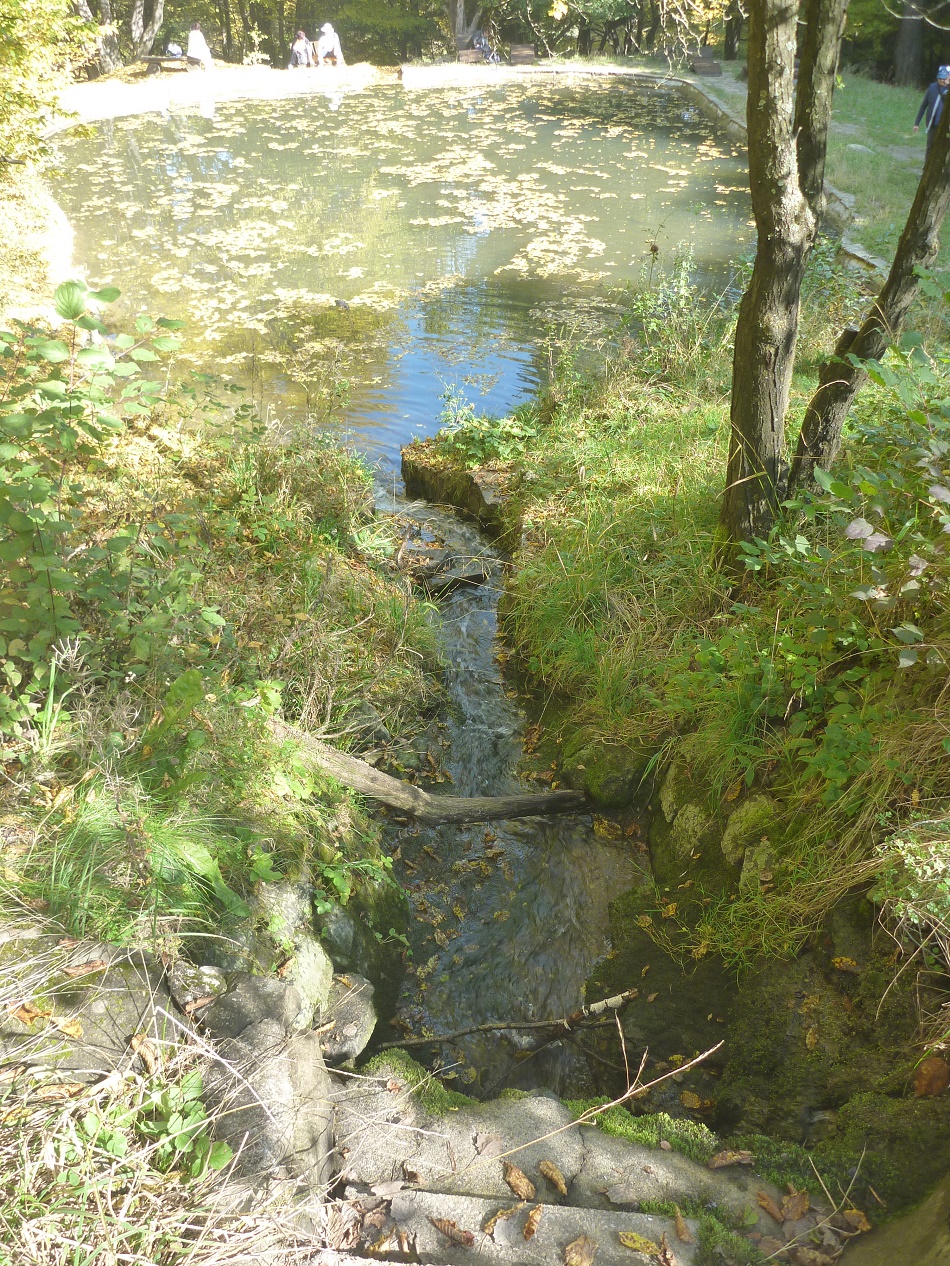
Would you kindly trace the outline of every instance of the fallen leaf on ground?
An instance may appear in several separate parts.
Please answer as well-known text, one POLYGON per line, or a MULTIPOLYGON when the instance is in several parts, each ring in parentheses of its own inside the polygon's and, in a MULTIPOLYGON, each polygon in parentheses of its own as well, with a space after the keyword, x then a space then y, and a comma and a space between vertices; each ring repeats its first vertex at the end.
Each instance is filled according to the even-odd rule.
POLYGON ((950 1064, 939 1056, 932 1056, 922 1061, 915 1072, 914 1081, 914 1096, 919 1097, 940 1095, 950 1084, 950 1064))
POLYGON ((689 1227, 678 1206, 675 1206, 675 1223, 677 1238, 683 1243, 691 1244, 695 1242, 695 1238, 689 1227))
POLYGON ((567 1245, 564 1250, 564 1260, 565 1266, 591 1266, 598 1248, 597 1242, 585 1234, 567 1245))
POLYGON ((765 1191, 759 1190, 756 1194, 757 1203, 773 1220, 780 1224, 783 1222, 784 1218, 782 1211, 772 1197, 765 1191))
MULTIPOLYGON (((685 1108, 693 1110, 701 1108, 702 1102, 701 1098, 692 1091, 684 1091, 679 1096, 680 1102, 685 1108)), ((715 1167, 710 1161, 711 1167, 715 1167)))
POLYGON ((567 1196, 567 1185, 564 1176, 556 1164, 547 1160, 542 1160, 538 1167, 540 1172, 555 1188, 562 1195, 567 1196))
POLYGON ((82 1038, 83 1034, 83 1028, 80 1020, 74 1017, 72 1018, 61 1019, 54 1017, 50 1017, 50 1022, 60 1032, 66 1036, 77 1040, 82 1038))
POLYGON ((30 1025, 38 1019, 49 1017, 52 1011, 43 1009, 30 1002, 24 1002, 16 1006, 8 1008, 10 1015, 25 1025, 30 1025))
POLYGON ((503 1164, 504 1181, 521 1200, 530 1201, 535 1200, 536 1190, 534 1185, 524 1172, 514 1165, 506 1161, 503 1164))
POLYGON ((67 966, 62 969, 65 975, 72 978, 79 977, 88 974, 106 969, 109 963, 102 959, 93 959, 83 963, 67 966))
POLYGON ((473 1139, 473 1144, 477 1153, 486 1159, 500 1155, 505 1149, 501 1136, 476 1133, 473 1139))
POLYGON ((483 1232, 491 1236, 497 1224, 512 1217, 525 1207, 526 1203, 523 1201, 516 1205, 506 1209, 501 1209, 487 1219, 482 1228, 483 1232))
POLYGON ((667 1240, 665 1233, 661 1234, 660 1249, 658 1260, 659 1266, 678 1266, 678 1263, 667 1240))
POLYGON ((659 1258, 660 1246, 653 1241, 632 1231, 618 1233, 621 1244, 632 1251, 659 1258))
POLYGON ((130 1041, 131 1049, 142 1061, 149 1075, 153 1075, 160 1066, 160 1060, 154 1046, 145 1034, 140 1032, 133 1035, 130 1041))
POLYGON ((523 1234, 525 1240, 529 1240, 535 1235, 543 1213, 543 1205, 536 1205, 529 1213, 524 1227, 523 1234))
POLYGON ((648 995, 646 1001, 650 1003, 654 1002, 658 996, 658 992, 655 992, 648 995))
POLYGON ((81 1082, 68 1082, 49 1084, 38 1087, 31 1093, 31 1098, 44 1102, 64 1101, 74 1097, 87 1089, 86 1084, 81 1082))
POLYGON ((785 1243, 772 1236, 762 1236, 757 1245, 761 1253, 771 1257, 781 1253, 785 1261, 785 1243))
POLYGON ((672 1151, 672 1145, 667 1140, 663 1139, 664 1140, 660 1140, 659 1145, 660 1149, 667 1151, 672 1151))
POLYGON ((807 1029, 805 1041, 806 1047, 809 1051, 813 1050, 817 1047, 819 1039, 819 1033, 816 1026, 812 1026, 807 1029))
POLYGON ((867 1232, 871 1230, 871 1225, 865 1214, 861 1211, 853 1208, 842 1211, 842 1216, 855 1231, 862 1232, 867 1232))
POLYGON ((215 995, 207 995, 195 999, 185 1004, 184 1010, 187 1015, 191 1015, 196 1011, 208 1005, 215 1000, 215 995))
POLYGON ((430 1216, 428 1220, 440 1233, 453 1243, 471 1248, 475 1242, 475 1237, 473 1233, 460 1227, 453 1221, 448 1219, 436 1218, 430 1216))
POLYGON ((797 1266, 834 1266, 835 1259, 824 1252, 803 1246, 795 1246, 788 1250, 791 1261, 797 1266))
POLYGON ((810 1208, 810 1198, 806 1191, 798 1191, 789 1183, 790 1193, 783 1198, 782 1207, 782 1220, 796 1221, 804 1216, 810 1208))
POLYGON ((747 1150, 732 1150, 726 1149, 713 1156, 708 1163, 709 1169, 716 1169, 737 1164, 752 1165, 754 1158, 752 1152, 747 1150))
POLYGON ((26 1071, 26 1065, 18 1064, 20 1065, 11 1065, 0 1069, 0 1084, 14 1080, 26 1071))
POLYGON ((605 1194, 610 1202, 616 1204, 638 1204, 641 1194, 638 1188, 629 1183, 621 1183, 606 1189, 605 1194))

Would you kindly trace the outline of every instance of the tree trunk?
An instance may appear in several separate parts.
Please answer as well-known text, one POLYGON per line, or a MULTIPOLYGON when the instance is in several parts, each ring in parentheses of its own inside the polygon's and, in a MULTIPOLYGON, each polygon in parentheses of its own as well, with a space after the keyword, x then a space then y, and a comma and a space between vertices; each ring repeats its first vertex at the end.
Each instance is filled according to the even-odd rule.
POLYGON ((583 56, 589 56, 591 52, 592 42, 592 29, 590 21, 585 17, 581 17, 578 23, 578 55, 583 56))
POLYGON ((942 117, 934 143, 885 285, 873 303, 859 331, 847 330, 840 336, 832 358, 821 367, 818 386, 807 409, 789 479, 789 490, 812 483, 815 468, 829 470, 837 455, 843 425, 856 395, 868 377, 865 369, 845 358, 853 356, 861 361, 879 360, 899 333, 920 283, 916 269, 928 267, 935 259, 939 246, 937 234, 950 204, 950 109, 942 117))
POLYGON ((227 61, 232 61, 234 56, 232 25, 231 21, 230 0, 218 0, 219 15, 221 20, 224 38, 224 56, 227 61))
POLYGON ((102 73, 110 73, 123 65, 115 27, 112 20, 111 0, 100 0, 100 15, 98 21, 92 11, 88 0, 74 0, 75 10, 84 21, 97 26, 96 41, 97 59, 102 73))
POLYGON ((584 794, 573 791, 562 791, 501 797, 458 797, 438 796, 382 773, 366 762, 328 746, 297 728, 275 719, 268 724, 277 739, 295 741, 318 767, 351 789, 411 815, 426 824, 453 823, 457 824, 583 811, 585 806, 584 794))
POLYGON ((924 46, 924 18, 922 12, 922 5, 916 4, 911 0, 904 0, 903 10, 898 29, 894 60, 894 83, 899 86, 915 87, 920 85, 924 46))
POLYGON ((740 40, 744 21, 744 17, 739 0, 731 0, 725 15, 724 50, 724 61, 737 60, 740 40))
POLYGON ((460 51, 468 47, 481 21, 483 14, 483 8, 477 8, 474 15, 470 21, 466 21, 465 10, 465 0, 448 0, 448 15, 450 28, 456 42, 456 47, 460 51))
POLYGON ((735 339, 731 409, 731 434, 726 484, 721 513, 720 561, 729 565, 737 542, 768 534, 782 497, 785 425, 797 337, 801 286, 807 259, 816 238, 823 199, 823 174, 833 88, 847 0, 807 0, 797 96, 794 87, 799 5, 793 0, 751 0, 749 16, 749 79, 747 117, 751 201, 757 230, 757 248, 752 278, 740 305, 735 339))
POLYGON ((130 18, 130 28, 133 58, 137 58, 149 53, 163 21, 164 11, 164 0, 152 0, 151 13, 147 23, 144 16, 145 0, 133 0, 130 18))

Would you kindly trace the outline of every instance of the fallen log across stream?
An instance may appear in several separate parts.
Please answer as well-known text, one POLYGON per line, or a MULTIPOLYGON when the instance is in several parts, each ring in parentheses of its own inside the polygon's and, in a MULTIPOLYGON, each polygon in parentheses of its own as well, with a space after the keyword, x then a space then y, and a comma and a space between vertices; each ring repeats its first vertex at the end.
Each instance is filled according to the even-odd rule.
POLYGON ((366 762, 332 747, 285 722, 273 719, 268 723, 276 739, 295 741, 318 767, 349 788, 414 817, 426 825, 469 823, 582 811, 586 805, 583 793, 569 790, 498 797, 454 797, 433 795, 411 784, 382 773, 366 762))

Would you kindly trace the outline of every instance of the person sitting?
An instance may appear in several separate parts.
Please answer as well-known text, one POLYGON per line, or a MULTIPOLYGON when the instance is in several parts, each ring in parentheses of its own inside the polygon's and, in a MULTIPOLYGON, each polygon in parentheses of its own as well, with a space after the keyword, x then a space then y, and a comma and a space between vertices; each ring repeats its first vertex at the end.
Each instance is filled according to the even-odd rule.
POLYGON ((491 64, 496 64, 500 63, 500 56, 491 46, 488 40, 482 31, 477 31, 474 36, 472 42, 473 49, 481 53, 486 63, 491 64))
POLYGON ((179 59, 183 57, 183 49, 177 42, 171 41, 167 44, 166 55, 169 58, 179 59))
POLYGON ((318 66, 323 66, 330 62, 336 66, 344 66, 345 64, 339 37, 330 23, 325 23, 321 28, 320 35, 316 43, 316 60, 318 66))
POLYGON ((205 70, 213 69, 213 58, 205 37, 198 21, 195 21, 189 33, 187 49, 187 58, 200 63, 205 70))
POLYGON ((303 67, 309 67, 313 65, 312 46, 304 31, 299 30, 292 46, 288 68, 303 67))

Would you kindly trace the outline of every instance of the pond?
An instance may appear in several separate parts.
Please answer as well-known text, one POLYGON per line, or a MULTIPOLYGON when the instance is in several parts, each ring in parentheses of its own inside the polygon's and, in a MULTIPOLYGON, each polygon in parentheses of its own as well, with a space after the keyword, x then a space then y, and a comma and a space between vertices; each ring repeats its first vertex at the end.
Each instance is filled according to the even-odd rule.
POLYGON ((549 339, 566 336, 596 344, 616 321, 618 288, 645 282, 686 254, 694 277, 714 287, 728 284, 729 263, 751 243, 745 153, 669 87, 535 78, 518 83, 409 91, 397 84, 275 101, 242 101, 100 123, 86 134, 61 137, 57 195, 76 231, 76 258, 94 282, 122 288, 120 306, 187 320, 188 355, 197 367, 233 378, 276 418, 310 418, 349 431, 357 447, 385 465, 397 464, 400 444, 436 430, 446 394, 467 399, 481 412, 502 414, 537 389, 549 366, 549 339))

